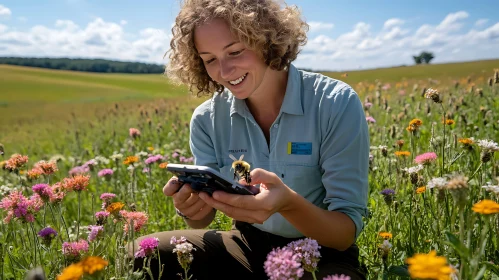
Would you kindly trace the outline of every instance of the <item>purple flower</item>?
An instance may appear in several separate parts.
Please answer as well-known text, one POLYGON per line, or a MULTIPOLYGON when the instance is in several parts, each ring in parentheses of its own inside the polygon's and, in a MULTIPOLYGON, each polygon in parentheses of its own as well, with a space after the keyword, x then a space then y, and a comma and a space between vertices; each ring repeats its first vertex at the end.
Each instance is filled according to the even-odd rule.
POLYGON ((44 244, 47 246, 49 246, 52 240, 57 236, 57 232, 52 228, 51 227, 47 227, 39 231, 37 235, 42 239, 44 244))
POLYGON ((364 108, 367 110, 371 108, 373 104, 370 102, 365 102, 364 104, 364 108))
POLYGON ((283 280, 294 279, 302 277, 305 271, 301 268, 300 257, 296 254, 289 248, 284 248, 277 248, 272 250, 267 256, 267 258, 264 264, 265 271, 270 280, 283 280))
POLYGON ((155 156, 151 156, 145 160, 145 162, 148 166, 149 165, 153 163, 157 163, 156 162, 164 160, 162 159, 164 158, 160 155, 153 155, 155 156))
POLYGON ((317 270, 317 263, 319 262, 321 255, 319 251, 320 247, 315 239, 308 238, 304 238, 306 239, 301 239, 290 243, 286 246, 298 255, 299 259, 300 259, 304 269, 309 272, 313 272, 317 270))
POLYGON ((182 156, 179 158, 180 162, 184 163, 188 163, 193 162, 193 157, 185 158, 187 157, 182 156))
POLYGON ((142 258, 154 255, 156 249, 159 243, 159 239, 150 237, 151 238, 146 238, 140 241, 139 246, 140 249, 135 253, 135 258, 142 258))
POLYGON ((99 171, 98 174, 99 177, 106 177, 106 179, 110 178, 113 174, 115 172, 111 169, 103 169, 99 171))
POLYGON ((145 173, 149 173, 150 172, 150 168, 144 167, 146 168, 143 168, 142 172, 145 173))
POLYGON ((87 165, 82 165, 84 166, 77 166, 73 168, 69 171, 69 175, 73 176, 76 175, 80 174, 87 173, 91 170, 90 169, 87 165))
POLYGON ((91 242, 95 240, 103 234, 104 230, 103 226, 99 225, 91 225, 87 227, 90 232, 88 236, 88 241, 91 242))
POLYGON ((32 187, 33 192, 38 194, 42 199, 42 200, 46 202, 49 200, 52 195, 52 188, 47 184, 37 184, 32 187))
POLYGON ((395 194, 395 190, 387 188, 387 189, 382 190, 380 193, 381 194, 384 196, 394 196, 395 194))
POLYGON ((180 155, 179 154, 178 152, 174 152, 172 155, 172 158, 176 158, 180 155))

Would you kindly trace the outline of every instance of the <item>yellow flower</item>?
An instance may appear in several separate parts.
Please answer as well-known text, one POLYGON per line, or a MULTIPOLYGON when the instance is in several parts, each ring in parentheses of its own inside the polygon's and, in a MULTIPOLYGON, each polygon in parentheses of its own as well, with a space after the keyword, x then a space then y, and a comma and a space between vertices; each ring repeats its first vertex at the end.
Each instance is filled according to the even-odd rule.
POLYGON ((153 151, 154 149, 154 147, 150 146, 152 147, 148 147, 147 150, 149 151, 153 151))
POLYGON ((486 215, 499 213, 499 204, 491 200, 490 200, 485 199, 473 205, 472 209, 474 212, 486 215))
POLYGON ((410 132, 412 132, 416 131, 417 127, 416 127, 409 125, 410 126, 406 127, 406 130, 410 132))
POLYGON ((84 272, 89 274, 91 275, 98 271, 102 270, 108 265, 108 261, 105 260, 100 257, 96 256, 90 256, 81 261, 80 262, 84 272))
POLYGON ((402 156, 406 157, 410 156, 410 152, 408 151, 396 151, 395 154, 397 156, 402 156))
POLYGON ((159 164, 159 168, 164 169, 167 167, 168 162, 164 162, 159 164))
POLYGON ((422 125, 423 124, 422 120, 418 119, 414 119, 410 121, 409 126, 416 127, 416 128, 422 125))
POLYGON ((426 186, 421 186, 423 187, 420 187, 416 189, 416 193, 419 194, 424 193, 426 190, 426 186))
POLYGON ((120 202, 113 202, 115 203, 111 203, 106 209, 106 211, 112 214, 114 214, 122 209, 125 205, 124 203, 120 202))
POLYGON ((385 239, 390 239, 392 238, 392 234, 388 232, 380 232, 379 235, 380 236, 385 239))
POLYGON ((132 164, 138 162, 139 160, 140 159, 136 156, 129 156, 122 162, 126 165, 132 164))
POLYGON ((444 280, 448 280, 453 270, 451 266, 447 264, 447 258, 440 256, 436 256, 436 251, 432 250, 429 254, 420 253, 416 254, 412 257, 407 259, 406 262, 409 266, 408 268, 411 278, 429 279, 444 280))
POLYGON ((62 273, 63 274, 61 274, 57 276, 57 280, 76 280, 81 279, 84 273, 83 268, 80 263, 75 263, 77 264, 72 264, 64 269, 62 273))

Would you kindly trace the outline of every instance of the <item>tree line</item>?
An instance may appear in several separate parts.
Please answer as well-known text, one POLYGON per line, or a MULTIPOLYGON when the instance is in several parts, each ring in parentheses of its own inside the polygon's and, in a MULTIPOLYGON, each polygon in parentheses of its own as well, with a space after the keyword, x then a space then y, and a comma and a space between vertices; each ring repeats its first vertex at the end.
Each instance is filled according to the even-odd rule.
POLYGON ((149 64, 137 62, 128 62, 114 61, 102 59, 81 59, 59 58, 36 58, 14 57, 0 57, 0 64, 24 66, 45 68, 63 70, 67 70, 88 72, 111 73, 164 73, 164 66, 157 64, 149 64))

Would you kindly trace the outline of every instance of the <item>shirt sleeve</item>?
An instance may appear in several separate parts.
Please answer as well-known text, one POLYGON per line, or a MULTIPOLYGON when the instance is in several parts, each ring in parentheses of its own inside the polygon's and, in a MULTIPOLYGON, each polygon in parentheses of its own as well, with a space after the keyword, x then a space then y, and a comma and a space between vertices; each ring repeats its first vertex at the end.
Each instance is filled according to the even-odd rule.
POLYGON ((322 107, 321 125, 324 132, 320 150, 321 157, 320 164, 324 171, 322 181, 326 191, 324 202, 330 211, 337 211, 347 214, 352 220, 356 227, 356 240, 364 227, 362 217, 367 215, 369 147, 369 135, 364 113, 361 102, 356 92, 349 85, 339 88, 335 87, 332 93, 324 94, 322 104, 331 105, 322 107))
POLYGON ((213 133, 211 114, 206 103, 195 109, 190 124, 190 138, 189 145, 194 158, 195 165, 207 166, 219 171, 216 154, 212 137, 213 133))

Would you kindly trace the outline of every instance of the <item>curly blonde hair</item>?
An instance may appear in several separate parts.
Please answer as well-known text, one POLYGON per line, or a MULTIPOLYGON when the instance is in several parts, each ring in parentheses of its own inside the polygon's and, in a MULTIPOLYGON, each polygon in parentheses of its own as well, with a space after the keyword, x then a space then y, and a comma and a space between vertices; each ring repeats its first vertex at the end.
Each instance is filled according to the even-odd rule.
POLYGON ((197 90, 197 96, 210 95, 215 91, 220 92, 224 91, 224 86, 211 79, 206 70, 202 61, 197 52, 194 42, 194 29, 212 19, 219 18, 224 19, 228 24, 232 33, 249 48, 257 52, 271 69, 280 71, 288 68, 290 63, 295 60, 299 52, 299 47, 305 45, 307 40, 306 33, 309 27, 300 17, 300 12, 296 6, 285 5, 282 9, 280 4, 273 0, 184 0, 172 30, 173 37, 170 44, 169 57, 170 61, 166 67, 166 75, 178 84, 187 84, 192 94, 197 90))

